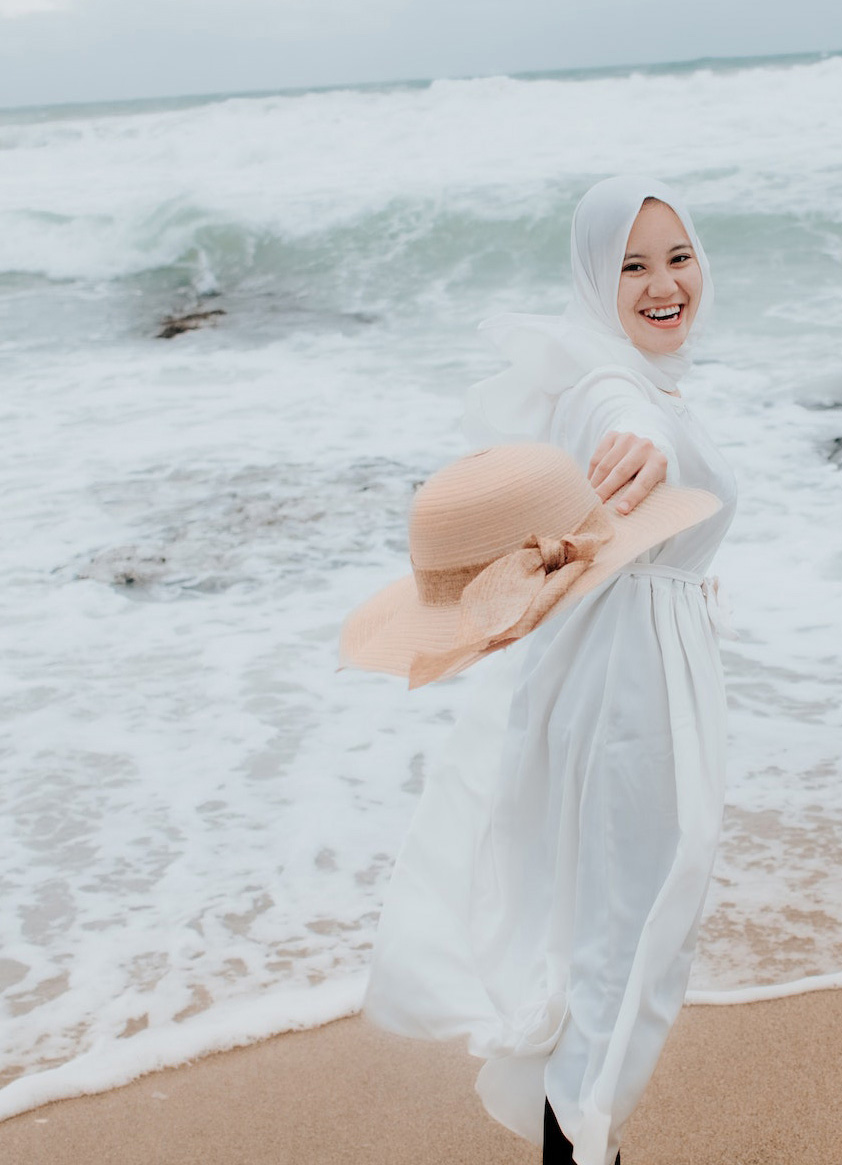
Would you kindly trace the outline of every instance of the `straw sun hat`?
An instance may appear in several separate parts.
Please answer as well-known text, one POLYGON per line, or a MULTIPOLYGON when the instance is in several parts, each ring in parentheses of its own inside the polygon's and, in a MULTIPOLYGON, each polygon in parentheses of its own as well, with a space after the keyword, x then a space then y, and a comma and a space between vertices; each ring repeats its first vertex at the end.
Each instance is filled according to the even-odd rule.
POLYGON ((490 448, 463 458, 434 474, 416 493, 410 514, 409 539, 413 574, 391 584, 350 614, 342 628, 339 664, 409 677, 410 689, 455 674, 490 653, 512 643, 585 594, 644 551, 717 512, 721 504, 711 493, 659 485, 629 514, 621 517, 611 504, 603 504, 570 455, 552 445, 523 443, 490 448))

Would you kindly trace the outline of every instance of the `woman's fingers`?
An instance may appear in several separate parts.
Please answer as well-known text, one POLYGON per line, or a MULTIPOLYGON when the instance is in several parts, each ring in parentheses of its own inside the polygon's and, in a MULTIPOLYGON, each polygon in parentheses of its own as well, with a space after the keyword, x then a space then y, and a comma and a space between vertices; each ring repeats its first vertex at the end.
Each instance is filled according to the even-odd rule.
POLYGON ((595 450, 589 465, 588 477, 591 484, 604 501, 625 484, 642 466, 645 460, 645 447, 650 444, 630 433, 621 433, 610 431, 602 439, 595 450))
MULTIPOLYGON (((627 468, 637 459, 639 464, 633 466, 630 471, 634 474, 643 462, 640 453, 650 443, 630 433, 608 432, 597 447, 589 465, 588 477, 591 484, 598 491, 608 477, 622 464, 627 468)), ((601 495, 605 501, 628 477, 617 483, 616 474, 612 486, 608 493, 601 495)))
MULTIPOLYGON (((642 450, 633 448, 608 469, 599 485, 595 487, 597 493, 604 503, 630 481, 643 469, 646 463, 646 455, 642 450)), ((605 470, 610 463, 603 463, 601 468, 605 470)))
POLYGON ((619 513, 629 513, 659 482, 666 479, 667 459, 649 440, 630 433, 608 432, 595 450, 589 466, 588 476, 591 484, 604 502, 625 486, 632 482, 617 508, 619 513))
POLYGON ((618 433, 614 431, 609 431, 598 444, 591 458, 588 469, 588 479, 596 490, 616 463, 618 458, 610 456, 614 448, 624 435, 618 433))
POLYGON ((658 459, 650 459, 638 473, 616 507, 617 511, 621 514, 628 514, 651 492, 655 485, 665 480, 666 474, 666 458, 661 454, 663 467, 658 459))

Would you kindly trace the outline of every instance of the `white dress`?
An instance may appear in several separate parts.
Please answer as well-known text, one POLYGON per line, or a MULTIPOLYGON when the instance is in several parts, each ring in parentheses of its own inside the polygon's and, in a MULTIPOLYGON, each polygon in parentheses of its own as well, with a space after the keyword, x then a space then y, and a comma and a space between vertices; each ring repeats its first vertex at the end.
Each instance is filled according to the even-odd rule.
POLYGON ((640 1099, 682 1003, 721 823, 724 777, 725 699, 718 643, 700 582, 733 515, 736 488, 729 468, 682 399, 668 395, 634 372, 604 368, 561 395, 547 436, 569 450, 583 467, 608 428, 649 436, 667 455, 671 483, 707 489, 721 498, 724 507, 707 521, 670 539, 515 646, 477 665, 467 681, 476 688, 422 797, 392 878, 379 929, 365 1010, 376 1023, 405 1035, 442 1039, 467 1035, 471 1052, 485 1059, 476 1086, 490 1114, 519 1134, 540 1145, 546 1095, 581 1165, 613 1165, 624 1124, 640 1099))

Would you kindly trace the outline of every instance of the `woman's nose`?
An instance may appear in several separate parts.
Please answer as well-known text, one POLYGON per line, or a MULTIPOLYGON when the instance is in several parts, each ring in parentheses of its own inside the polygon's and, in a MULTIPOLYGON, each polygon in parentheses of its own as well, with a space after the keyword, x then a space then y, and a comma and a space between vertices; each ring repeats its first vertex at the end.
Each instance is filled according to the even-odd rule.
POLYGON ((654 298, 662 298, 672 295, 678 287, 674 272, 668 267, 653 270, 650 275, 648 290, 649 295, 654 298))

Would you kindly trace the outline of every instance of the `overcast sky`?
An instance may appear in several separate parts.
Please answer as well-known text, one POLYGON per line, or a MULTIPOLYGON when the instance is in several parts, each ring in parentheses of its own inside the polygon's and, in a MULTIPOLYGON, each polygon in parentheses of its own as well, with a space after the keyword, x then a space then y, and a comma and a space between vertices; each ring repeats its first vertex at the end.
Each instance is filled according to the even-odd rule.
POLYGON ((0 0, 0 106, 213 93, 390 80, 473 75, 718 57, 842 50, 842 0, 685 0, 640 4, 638 0, 0 0))

